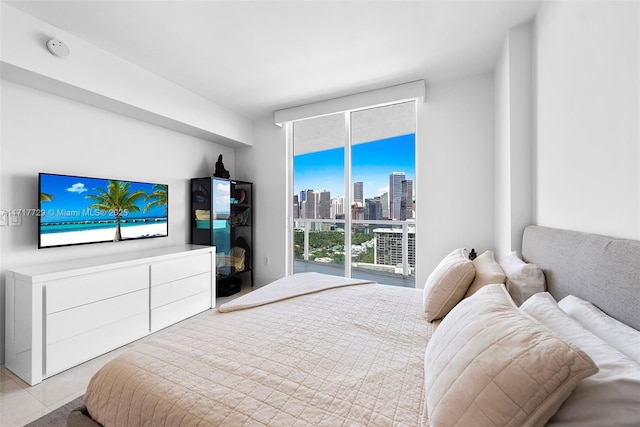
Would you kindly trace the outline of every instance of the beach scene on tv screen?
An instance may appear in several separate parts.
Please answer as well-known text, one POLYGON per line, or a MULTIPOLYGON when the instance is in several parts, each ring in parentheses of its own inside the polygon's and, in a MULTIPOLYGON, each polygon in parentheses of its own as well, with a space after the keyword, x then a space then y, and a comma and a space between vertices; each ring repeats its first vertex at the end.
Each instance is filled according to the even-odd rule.
POLYGON ((167 196, 168 190, 167 185, 60 175, 40 174, 40 247, 60 246, 87 243, 115 241, 166 236, 168 235, 167 196))

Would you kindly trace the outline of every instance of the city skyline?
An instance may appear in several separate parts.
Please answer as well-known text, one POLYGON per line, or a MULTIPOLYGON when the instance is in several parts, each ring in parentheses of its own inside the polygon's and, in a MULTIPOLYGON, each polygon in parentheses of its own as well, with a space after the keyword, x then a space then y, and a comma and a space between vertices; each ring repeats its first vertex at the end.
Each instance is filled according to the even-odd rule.
MULTIPOLYGON (((395 172, 403 172, 407 180, 415 181, 415 134, 410 134, 354 145, 352 149, 352 177, 351 190, 353 196, 353 182, 363 182, 363 199, 378 197, 389 191, 389 175, 395 172)), ((337 148, 317 152, 298 155, 294 156, 294 194, 311 189, 316 192, 327 191, 331 192, 331 198, 344 197, 344 148, 337 148)))
POLYGON ((362 193, 362 182, 354 182, 354 203, 346 203, 343 196, 331 197, 330 192, 326 190, 318 192, 312 189, 304 190, 293 195, 293 218, 314 219, 339 219, 349 212, 353 219, 364 220, 378 220, 382 219, 403 220, 414 218, 413 187, 413 181, 405 179, 404 173, 393 172, 389 177, 391 191, 372 198, 366 198, 361 202, 359 201, 362 193))

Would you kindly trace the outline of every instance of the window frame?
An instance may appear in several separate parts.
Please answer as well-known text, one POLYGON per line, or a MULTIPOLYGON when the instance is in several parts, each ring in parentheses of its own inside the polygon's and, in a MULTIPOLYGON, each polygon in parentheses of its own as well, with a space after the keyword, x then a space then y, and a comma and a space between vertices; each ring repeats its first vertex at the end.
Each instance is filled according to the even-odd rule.
MULTIPOLYGON (((287 275, 294 274, 295 256, 293 247, 294 243, 294 220, 293 216, 294 176, 294 125, 295 121, 342 113, 345 121, 344 161, 345 166, 344 187, 345 207, 351 206, 353 194, 352 187, 352 137, 351 118, 353 113, 371 109, 409 102, 414 102, 414 119, 415 127, 414 138, 415 142, 414 151, 415 160, 413 190, 416 195, 416 200, 414 206, 414 239, 414 251, 417 246, 418 215, 416 210, 418 189, 418 164, 417 160, 418 150, 418 96, 403 99, 327 113, 311 117, 304 117, 284 122, 286 141, 287 161, 286 159, 287 179, 286 185, 287 191, 286 200, 289 201, 286 208, 287 222, 286 239, 287 243, 286 256, 286 266, 285 270, 287 275)), ((349 213, 345 217, 345 254, 344 277, 352 278, 352 259, 351 246, 354 221, 349 213)), ((408 249, 403 254, 402 260, 403 268, 403 276, 407 277, 409 268, 408 249)), ((406 225, 403 229, 403 237, 408 241, 406 225)), ((418 274, 414 272, 414 278, 418 274)), ((390 225, 394 223, 389 221, 390 225)))

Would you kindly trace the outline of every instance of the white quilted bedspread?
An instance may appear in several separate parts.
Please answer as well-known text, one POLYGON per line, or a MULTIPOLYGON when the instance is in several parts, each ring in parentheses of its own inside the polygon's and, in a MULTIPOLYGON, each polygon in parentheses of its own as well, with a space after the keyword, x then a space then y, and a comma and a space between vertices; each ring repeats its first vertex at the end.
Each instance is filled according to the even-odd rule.
POLYGON ((105 365, 91 380, 85 396, 85 403, 92 418, 105 426, 379 426, 416 426, 420 424, 424 384, 424 351, 433 326, 425 319, 419 290, 372 284, 334 288, 248 309, 224 313, 212 310, 169 328, 137 344, 129 351, 105 365))

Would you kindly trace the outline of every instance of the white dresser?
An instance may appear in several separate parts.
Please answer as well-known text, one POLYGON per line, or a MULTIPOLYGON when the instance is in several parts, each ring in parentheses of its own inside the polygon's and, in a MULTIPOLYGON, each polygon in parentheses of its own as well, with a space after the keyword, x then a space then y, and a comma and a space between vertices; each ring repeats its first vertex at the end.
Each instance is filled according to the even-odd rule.
POLYGON ((51 264, 22 267, 6 272, 6 339, 5 366, 32 386, 43 379, 119 347, 205 310, 215 307, 215 246, 184 245, 137 252, 51 264))

